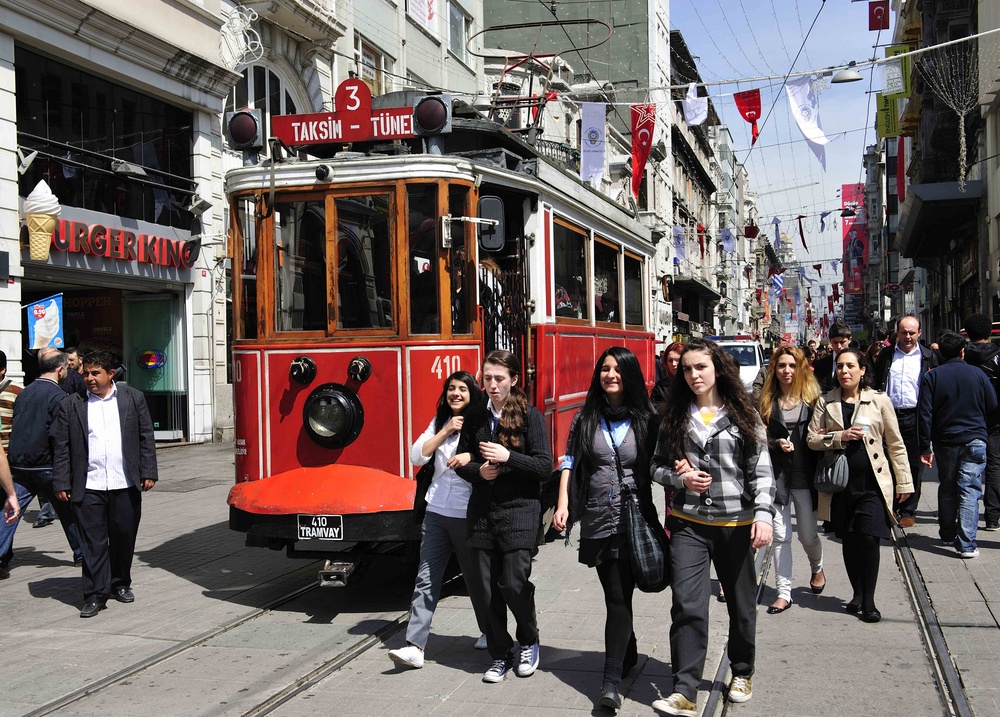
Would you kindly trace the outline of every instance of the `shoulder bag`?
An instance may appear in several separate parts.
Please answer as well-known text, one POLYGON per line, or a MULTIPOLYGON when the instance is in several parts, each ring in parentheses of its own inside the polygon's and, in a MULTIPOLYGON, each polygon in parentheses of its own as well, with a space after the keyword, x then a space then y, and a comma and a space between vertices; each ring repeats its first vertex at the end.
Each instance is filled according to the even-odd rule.
POLYGON ((830 494, 839 492, 846 488, 849 478, 848 462, 844 450, 825 450, 818 461, 814 481, 814 486, 817 491, 830 494))
POLYGON ((671 578, 669 553, 670 544, 663 527, 657 518, 648 518, 641 513, 635 491, 624 483, 624 473, 617 447, 614 442, 609 423, 605 417, 605 424, 609 434, 619 480, 621 517, 630 554, 630 562, 636 586, 643 592, 660 592, 668 586, 671 578))

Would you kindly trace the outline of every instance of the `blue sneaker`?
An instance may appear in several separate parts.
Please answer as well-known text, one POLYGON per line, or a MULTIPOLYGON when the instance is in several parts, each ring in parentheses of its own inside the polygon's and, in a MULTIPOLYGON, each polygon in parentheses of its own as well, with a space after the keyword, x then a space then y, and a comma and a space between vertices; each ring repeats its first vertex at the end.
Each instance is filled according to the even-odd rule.
POLYGON ((497 683, 502 682, 506 674, 510 671, 513 666, 513 659, 512 655, 508 655, 503 658, 495 660, 491 666, 484 674, 482 681, 488 683, 497 683))
POLYGON ((518 664, 516 668, 516 674, 521 677, 527 677, 533 674, 538 666, 539 662, 539 643, 536 639, 536 642, 530 645, 520 647, 518 664))

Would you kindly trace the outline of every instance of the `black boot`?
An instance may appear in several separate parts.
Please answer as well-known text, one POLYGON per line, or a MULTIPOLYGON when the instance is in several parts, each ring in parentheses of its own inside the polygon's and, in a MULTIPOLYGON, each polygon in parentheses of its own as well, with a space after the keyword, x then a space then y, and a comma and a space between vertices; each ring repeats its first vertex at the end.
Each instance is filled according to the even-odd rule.
POLYGON ((615 658, 606 657, 605 661, 603 686, 600 697, 597 705, 616 710, 620 709, 622 703, 622 699, 619 692, 623 671, 623 663, 615 658))
POLYGON ((629 675, 632 670, 636 665, 638 661, 637 643, 634 631, 630 638, 623 662, 623 668, 622 675, 625 676, 629 675))

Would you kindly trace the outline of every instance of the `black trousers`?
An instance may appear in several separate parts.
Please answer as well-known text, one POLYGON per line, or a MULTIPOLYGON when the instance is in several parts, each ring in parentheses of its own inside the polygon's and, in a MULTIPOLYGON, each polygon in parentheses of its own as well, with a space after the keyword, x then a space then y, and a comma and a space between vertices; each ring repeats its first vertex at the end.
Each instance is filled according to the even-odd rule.
POLYGON ((538 640, 538 631, 534 597, 535 587, 530 581, 532 551, 526 549, 507 551, 492 549, 487 550, 472 548, 474 564, 481 594, 488 597, 486 634, 489 652, 493 660, 502 659, 512 650, 514 642, 507 629, 507 608, 515 617, 517 642, 523 646, 530 645, 538 640))
POLYGON ((141 514, 141 493, 136 487, 126 489, 103 491, 86 490, 82 500, 73 504, 75 516, 79 530, 83 555, 83 585, 85 602, 105 602, 116 588, 131 586, 131 566, 141 514))
POLYGON ((902 502, 894 501, 896 514, 901 517, 914 517, 919 501, 921 493, 921 477, 923 465, 920 461, 920 453, 917 434, 917 426, 918 420, 917 411, 912 409, 896 410, 897 420, 902 438, 906 447, 908 462, 914 487, 914 492, 902 502))
POLYGON ((714 566, 725 593, 729 619, 728 653, 731 663, 733 676, 752 677, 755 662, 756 584, 750 536, 750 526, 719 527, 703 525, 678 518, 670 519, 671 540, 672 598, 670 640, 674 690, 694 702, 703 676, 708 644, 709 605, 711 600, 710 563, 714 566))
POLYGON ((995 524, 1000 520, 1000 432, 991 432, 988 437, 987 444, 987 464, 984 479, 984 489, 983 498, 986 525, 995 524))

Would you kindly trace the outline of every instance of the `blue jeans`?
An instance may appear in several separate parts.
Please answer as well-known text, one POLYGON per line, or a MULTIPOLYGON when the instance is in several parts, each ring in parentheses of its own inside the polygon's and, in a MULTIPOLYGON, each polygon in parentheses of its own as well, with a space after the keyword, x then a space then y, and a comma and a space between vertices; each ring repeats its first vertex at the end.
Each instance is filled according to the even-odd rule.
POLYGON ((956 548, 962 552, 969 552, 976 549, 976 534, 979 517, 979 500, 982 493, 982 484, 986 463, 986 442, 978 439, 963 445, 953 446, 935 446, 939 469, 938 510, 939 534, 943 541, 954 540, 956 548))
POLYGON ((52 488, 52 470, 26 470, 11 468, 17 497, 22 511, 16 521, 10 525, 0 522, 0 566, 6 567, 11 558, 14 534, 27 508, 37 494, 51 501, 61 524, 75 560, 82 556, 77 526, 69 502, 56 500, 52 488))

